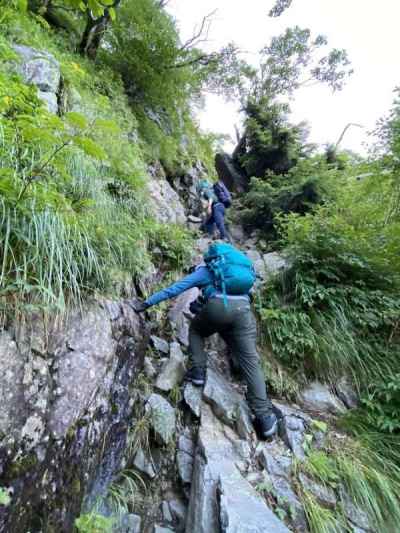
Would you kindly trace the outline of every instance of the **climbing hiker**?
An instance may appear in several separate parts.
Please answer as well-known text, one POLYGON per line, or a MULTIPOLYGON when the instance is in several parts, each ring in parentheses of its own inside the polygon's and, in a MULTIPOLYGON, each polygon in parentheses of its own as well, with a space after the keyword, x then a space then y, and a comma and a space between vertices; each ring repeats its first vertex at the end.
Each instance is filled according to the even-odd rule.
POLYGON ((192 273, 170 286, 152 295, 145 302, 135 301, 130 302, 135 311, 142 312, 150 307, 180 294, 194 287, 198 287, 202 292, 201 297, 189 306, 195 316, 191 321, 189 332, 189 351, 190 367, 186 374, 186 380, 190 381, 196 386, 204 386, 206 379, 207 356, 204 349, 205 339, 215 333, 219 333, 227 344, 239 366, 247 385, 247 398, 249 405, 255 416, 254 424, 259 437, 264 439, 274 435, 277 429, 277 420, 272 404, 267 395, 265 382, 256 347, 256 320, 251 310, 249 292, 256 280, 253 265, 247 256, 228 243, 216 242, 212 244, 204 255, 204 263, 198 265, 192 273))
POLYGON ((205 202, 205 209, 206 213, 203 228, 209 235, 214 235, 215 225, 219 232, 220 238, 223 240, 230 240, 225 227, 225 209, 231 206, 232 200, 230 193, 224 184, 220 180, 211 186, 211 184, 206 180, 202 180, 197 187, 197 191, 201 200, 205 202))

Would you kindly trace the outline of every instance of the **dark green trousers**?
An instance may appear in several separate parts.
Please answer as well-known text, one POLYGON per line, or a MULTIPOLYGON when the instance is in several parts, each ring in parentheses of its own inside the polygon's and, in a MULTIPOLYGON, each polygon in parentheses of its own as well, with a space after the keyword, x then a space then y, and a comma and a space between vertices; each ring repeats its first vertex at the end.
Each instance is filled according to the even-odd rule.
POLYGON ((229 299, 226 308, 222 298, 211 298, 204 306, 201 312, 192 320, 189 333, 190 353, 190 361, 193 366, 205 368, 207 363, 207 356, 204 349, 205 339, 215 333, 219 333, 227 344, 234 358, 239 365, 247 385, 247 397, 249 405, 256 416, 267 413, 272 407, 271 403, 267 396, 265 381, 256 347, 257 330, 255 318, 251 310, 249 302, 243 299, 229 299))

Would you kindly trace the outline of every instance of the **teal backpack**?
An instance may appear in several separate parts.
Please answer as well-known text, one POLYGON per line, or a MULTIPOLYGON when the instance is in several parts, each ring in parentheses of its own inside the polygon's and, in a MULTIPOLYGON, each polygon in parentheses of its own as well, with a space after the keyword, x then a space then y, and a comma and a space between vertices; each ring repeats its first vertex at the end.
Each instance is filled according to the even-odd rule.
POLYGON ((227 304, 227 300, 226 295, 243 295, 248 293, 256 281, 256 275, 252 261, 243 253, 230 244, 224 243, 215 243, 210 245, 207 251, 204 255, 204 260, 209 270, 213 276, 213 285, 206 288, 203 292, 205 297, 208 298, 217 292, 221 292, 224 296, 224 303, 227 304))

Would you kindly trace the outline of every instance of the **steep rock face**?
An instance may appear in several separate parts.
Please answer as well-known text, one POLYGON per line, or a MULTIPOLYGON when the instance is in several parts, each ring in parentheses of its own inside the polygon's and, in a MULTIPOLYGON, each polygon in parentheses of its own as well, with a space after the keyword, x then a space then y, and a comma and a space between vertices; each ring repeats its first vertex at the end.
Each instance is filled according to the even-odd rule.
POLYGON ((20 56, 21 60, 17 67, 18 72, 21 74, 26 83, 35 85, 38 89, 38 95, 44 102, 48 110, 53 113, 58 113, 58 96, 60 88, 61 76, 60 65, 53 55, 45 51, 39 50, 23 45, 14 45, 15 52, 20 56))
POLYGON ((82 311, 74 311, 63 321, 49 318, 45 320, 39 315, 32 316, 15 328, 11 326, 0 335, 1 370, 0 381, 1 398, 0 413, 1 447, 0 464, 3 485, 12 491, 12 504, 0 510, 0 531, 38 531, 45 520, 47 527, 60 532, 72 532, 74 517, 80 513, 83 497, 90 504, 105 492, 120 464, 124 449, 131 406, 127 391, 142 365, 147 338, 139 318, 127 305, 103 301, 90 304, 82 311))
POLYGON ((151 178, 148 184, 148 189, 153 209, 152 208, 153 214, 158 221, 162 223, 167 223, 184 224, 186 221, 185 210, 177 193, 171 186, 166 179, 164 171, 161 165, 157 163, 149 167, 149 173, 151 178))
POLYGON ((248 189, 249 184, 249 180, 247 176, 239 169, 238 169, 230 155, 226 153, 218 153, 215 158, 215 165, 219 179, 221 179, 230 190, 237 192, 242 193, 248 189))

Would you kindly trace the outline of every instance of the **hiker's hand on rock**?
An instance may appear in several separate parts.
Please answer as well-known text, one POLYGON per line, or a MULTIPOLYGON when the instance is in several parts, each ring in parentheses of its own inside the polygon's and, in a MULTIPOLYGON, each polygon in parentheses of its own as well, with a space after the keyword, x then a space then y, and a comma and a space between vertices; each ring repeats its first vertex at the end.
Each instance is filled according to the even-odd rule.
POLYGON ((146 302, 143 302, 139 300, 130 300, 128 303, 133 310, 138 313, 144 312, 149 306, 146 302))

